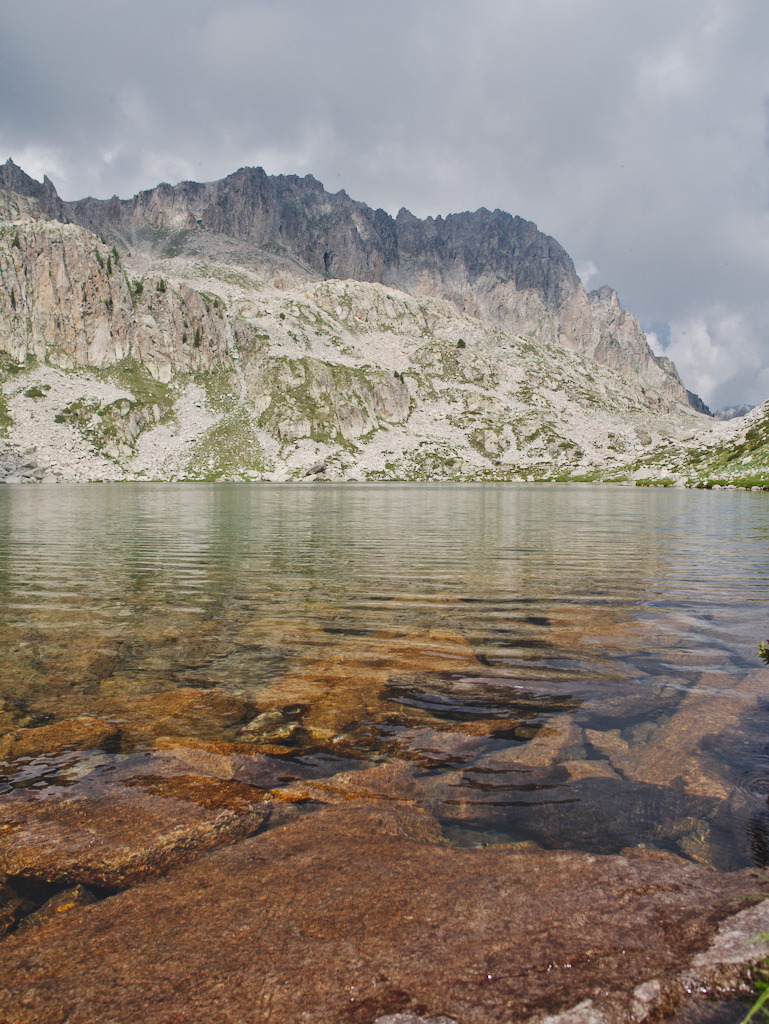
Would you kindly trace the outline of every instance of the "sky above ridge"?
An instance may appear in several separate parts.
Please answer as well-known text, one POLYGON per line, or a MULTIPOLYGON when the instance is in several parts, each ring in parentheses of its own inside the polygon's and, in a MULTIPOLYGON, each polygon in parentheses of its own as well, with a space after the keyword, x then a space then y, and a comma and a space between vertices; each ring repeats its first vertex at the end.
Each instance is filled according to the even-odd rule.
POLYGON ((117 6, 98 0, 8 0, 0 6, 0 162, 10 157, 36 179, 48 173, 63 198, 128 196, 164 181, 215 180, 245 165, 260 165, 269 173, 314 174, 326 187, 394 213, 403 205, 419 216, 495 207, 534 221, 567 249, 588 289, 608 282, 640 320, 655 351, 673 358, 685 382, 714 408, 769 399, 769 6, 765 0, 474 0, 390 0, 386 5, 359 0, 138 0, 117 6))

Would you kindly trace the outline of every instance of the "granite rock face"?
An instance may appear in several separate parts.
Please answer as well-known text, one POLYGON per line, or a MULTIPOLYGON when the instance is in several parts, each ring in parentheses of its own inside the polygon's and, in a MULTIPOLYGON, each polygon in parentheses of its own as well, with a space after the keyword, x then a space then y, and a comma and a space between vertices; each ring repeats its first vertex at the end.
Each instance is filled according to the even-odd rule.
POLYGON ((588 299, 592 315, 592 336, 590 344, 584 347, 596 361, 620 372, 631 373, 668 391, 672 395, 680 396, 683 391, 692 407, 709 416, 709 411, 698 396, 686 391, 674 364, 669 359, 654 356, 636 318, 621 307, 617 293, 607 285, 589 293, 588 299))
MULTIPOLYGON (((147 367, 154 378, 168 382, 173 370, 210 370, 214 364, 225 360, 233 329, 219 310, 190 288, 169 289, 162 278, 131 280, 121 265, 119 254, 81 227, 41 218, 25 219, 6 230, 5 245, 0 245, 0 329, 2 350, 20 363, 29 357, 68 369, 87 366, 104 367, 132 357, 147 367)), ((12 215, 19 204, 6 192, 4 206, 12 215)))

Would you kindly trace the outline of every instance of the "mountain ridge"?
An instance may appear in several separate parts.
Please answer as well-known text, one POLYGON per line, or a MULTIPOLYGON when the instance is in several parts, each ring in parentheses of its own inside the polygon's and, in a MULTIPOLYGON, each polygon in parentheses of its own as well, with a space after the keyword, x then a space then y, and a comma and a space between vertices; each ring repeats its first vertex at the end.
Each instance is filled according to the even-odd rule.
POLYGON ((674 366, 655 358, 635 317, 621 308, 616 292, 606 286, 587 294, 567 253, 555 239, 539 231, 534 223, 500 210, 457 213, 421 220, 402 207, 396 218, 350 198, 344 190, 331 194, 313 176, 267 175, 262 168, 243 167, 217 182, 162 184, 127 199, 62 201, 47 177, 41 186, 10 161, 0 168, 0 186, 33 197, 51 217, 70 220, 125 248, 158 249, 164 232, 175 232, 181 249, 195 244, 195 235, 208 231, 263 248, 273 246, 320 276, 385 284, 419 297, 446 298, 461 311, 494 325, 582 352, 617 370, 648 376, 678 400, 690 401, 674 366), (153 242, 151 230, 161 233, 153 242))
POLYGON ((0 387, 1 479, 85 480, 604 480, 685 484, 699 481, 706 469, 722 479, 755 482, 764 427, 760 410, 747 425, 722 429, 694 406, 671 363, 652 354, 637 322, 607 285, 587 294, 565 250, 528 221, 488 210, 420 221, 404 210, 395 219, 296 175, 271 180, 260 170, 239 171, 220 182, 160 186, 130 199, 62 201, 50 181, 36 182, 10 162, 0 167, 0 387), (325 260, 333 252, 362 278, 339 277, 343 263, 325 260), (740 466, 729 463, 731 444, 740 446, 740 466))

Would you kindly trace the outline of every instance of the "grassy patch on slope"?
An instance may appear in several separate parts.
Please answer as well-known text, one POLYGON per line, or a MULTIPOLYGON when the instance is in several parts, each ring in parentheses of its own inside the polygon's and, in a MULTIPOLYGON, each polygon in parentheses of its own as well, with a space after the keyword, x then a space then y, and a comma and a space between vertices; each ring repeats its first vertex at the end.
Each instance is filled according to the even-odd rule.
POLYGON ((237 476, 250 472, 263 472, 270 468, 267 464, 254 423, 246 409, 242 406, 226 414, 197 440, 190 451, 184 475, 189 479, 211 481, 237 476))

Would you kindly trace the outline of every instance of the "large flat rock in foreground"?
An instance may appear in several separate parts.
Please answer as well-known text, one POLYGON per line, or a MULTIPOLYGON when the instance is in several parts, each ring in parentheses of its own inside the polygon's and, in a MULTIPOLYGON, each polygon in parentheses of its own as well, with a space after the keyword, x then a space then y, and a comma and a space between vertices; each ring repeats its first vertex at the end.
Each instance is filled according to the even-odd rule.
POLYGON ((513 1024, 581 1008, 561 1019, 575 1022, 660 1020, 685 999, 685 976, 696 956, 712 944, 721 921, 760 899, 760 883, 750 871, 723 876, 681 862, 504 848, 461 850, 446 845, 423 811, 397 801, 366 804, 354 800, 305 814, 289 824, 210 853, 168 875, 69 913, 64 920, 19 930, 0 945, 0 1019, 6 1024, 301 1024, 367 1024, 384 1019, 445 1018, 465 1024, 513 1024))

